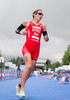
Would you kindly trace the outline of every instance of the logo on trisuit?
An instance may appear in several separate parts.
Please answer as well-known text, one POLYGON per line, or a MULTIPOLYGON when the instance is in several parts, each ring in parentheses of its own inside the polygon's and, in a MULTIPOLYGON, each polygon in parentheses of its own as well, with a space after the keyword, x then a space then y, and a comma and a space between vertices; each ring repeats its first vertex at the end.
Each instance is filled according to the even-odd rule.
POLYGON ((37 59, 37 57, 34 58, 37 59))

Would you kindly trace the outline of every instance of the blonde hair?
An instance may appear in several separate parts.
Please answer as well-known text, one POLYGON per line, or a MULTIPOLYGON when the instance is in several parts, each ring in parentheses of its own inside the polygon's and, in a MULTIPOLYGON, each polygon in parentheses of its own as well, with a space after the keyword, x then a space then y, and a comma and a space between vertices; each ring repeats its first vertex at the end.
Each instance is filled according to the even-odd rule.
POLYGON ((34 10, 32 15, 34 19, 34 15, 33 14, 39 11, 43 11, 40 9, 36 9, 35 12, 34 10))

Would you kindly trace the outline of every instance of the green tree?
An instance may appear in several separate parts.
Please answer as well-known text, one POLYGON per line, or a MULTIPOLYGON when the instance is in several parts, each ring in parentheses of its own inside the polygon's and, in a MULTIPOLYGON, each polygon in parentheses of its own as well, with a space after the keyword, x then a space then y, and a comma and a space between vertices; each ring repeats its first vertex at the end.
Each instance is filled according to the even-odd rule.
POLYGON ((57 62, 52 64, 52 69, 55 70, 55 68, 56 68, 61 65, 59 64, 61 63, 57 62))
MULTIPOLYGON (((4 63, 2 63, 2 69, 4 69, 4 63)), ((2 54, 0 49, 0 57, 2 57, 2 54)), ((1 67, 1 62, 0 64, 0 69, 1 67)))
MULTIPOLYGON (((4 69, 4 63, 2 63, 2 69, 4 69)), ((1 62, 0 64, 0 70, 1 68, 1 62)))
POLYGON ((19 61, 15 64, 18 66, 21 64, 21 60, 17 60, 19 61))
POLYGON ((16 60, 16 64, 18 67, 21 63, 20 57, 18 56, 16 60))
POLYGON ((66 50, 62 59, 62 64, 65 65, 69 65, 70 61, 70 45, 68 45, 67 52, 66 50))
POLYGON ((48 68, 51 68, 51 62, 48 58, 46 61, 46 68, 48 71, 48 68))
POLYGON ((16 59, 16 65, 20 59, 19 55, 16 59))
POLYGON ((2 57, 1 50, 0 51, 0 57, 2 57))
POLYGON ((14 58, 9 61, 17 65, 18 66, 21 64, 25 64, 23 59, 22 61, 19 56, 15 59, 16 58, 14 58))

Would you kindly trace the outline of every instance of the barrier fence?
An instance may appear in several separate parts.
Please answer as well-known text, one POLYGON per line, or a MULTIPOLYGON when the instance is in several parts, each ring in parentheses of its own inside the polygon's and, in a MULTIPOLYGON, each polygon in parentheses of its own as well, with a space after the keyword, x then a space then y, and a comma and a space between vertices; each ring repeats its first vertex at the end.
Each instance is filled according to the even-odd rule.
POLYGON ((0 80, 7 80, 15 78, 19 78, 19 77, 22 73, 22 72, 17 70, 11 69, 5 69, 1 71, 1 68, 0 71, 0 80))

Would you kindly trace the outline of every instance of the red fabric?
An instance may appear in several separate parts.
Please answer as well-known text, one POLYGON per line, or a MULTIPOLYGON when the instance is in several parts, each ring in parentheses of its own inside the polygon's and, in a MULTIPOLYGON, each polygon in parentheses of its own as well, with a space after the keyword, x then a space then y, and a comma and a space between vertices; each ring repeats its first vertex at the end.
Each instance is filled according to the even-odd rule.
POLYGON ((41 23, 38 25, 34 24, 31 20, 30 23, 27 29, 26 28, 27 33, 26 37, 26 41, 22 49, 22 51, 23 55, 27 53, 30 53, 33 61, 34 59, 36 61, 38 57, 40 48, 40 42, 41 36, 43 29, 43 25, 41 23))

